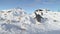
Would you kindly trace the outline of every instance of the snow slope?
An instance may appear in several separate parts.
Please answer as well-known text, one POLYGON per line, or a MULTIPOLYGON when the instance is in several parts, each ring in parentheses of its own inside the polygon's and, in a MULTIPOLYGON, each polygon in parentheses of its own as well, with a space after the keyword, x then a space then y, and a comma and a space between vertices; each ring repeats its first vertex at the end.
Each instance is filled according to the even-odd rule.
POLYGON ((34 19, 35 15, 33 12, 31 15, 30 15, 25 12, 24 11, 23 9, 19 9, 13 8, 15 9, 4 10, 0 11, 0 34, 59 34, 60 32, 60 19, 59 21, 60 17, 60 12, 56 12, 48 11, 46 12, 45 10, 41 11, 43 12, 43 15, 41 15, 43 18, 41 22, 40 23, 36 21, 38 20, 34 19))

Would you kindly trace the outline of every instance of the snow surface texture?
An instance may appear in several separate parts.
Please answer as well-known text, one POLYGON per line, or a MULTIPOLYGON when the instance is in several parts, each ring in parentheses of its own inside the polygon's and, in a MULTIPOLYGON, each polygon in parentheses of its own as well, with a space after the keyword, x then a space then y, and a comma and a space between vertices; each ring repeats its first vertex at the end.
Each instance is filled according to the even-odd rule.
POLYGON ((40 15, 44 18, 43 19, 42 18, 40 23, 38 22, 37 21, 34 17, 35 17, 35 14, 33 13, 30 15, 25 12, 23 11, 25 10, 19 9, 13 8, 15 9, 4 10, 0 11, 0 34, 59 34, 60 32, 60 12, 56 12, 48 11, 43 10, 42 13, 43 11, 43 15, 40 15))

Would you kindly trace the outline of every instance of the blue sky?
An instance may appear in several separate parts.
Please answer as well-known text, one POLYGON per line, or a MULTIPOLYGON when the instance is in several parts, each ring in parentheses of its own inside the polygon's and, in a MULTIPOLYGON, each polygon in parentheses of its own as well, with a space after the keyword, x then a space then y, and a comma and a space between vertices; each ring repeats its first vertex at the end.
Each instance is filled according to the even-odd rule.
POLYGON ((41 8, 46 9, 46 8, 51 10, 56 11, 59 9, 60 11, 60 0, 0 0, 0 10, 8 9, 13 8, 19 7, 23 8, 26 12, 30 13, 34 11, 36 9, 41 8))

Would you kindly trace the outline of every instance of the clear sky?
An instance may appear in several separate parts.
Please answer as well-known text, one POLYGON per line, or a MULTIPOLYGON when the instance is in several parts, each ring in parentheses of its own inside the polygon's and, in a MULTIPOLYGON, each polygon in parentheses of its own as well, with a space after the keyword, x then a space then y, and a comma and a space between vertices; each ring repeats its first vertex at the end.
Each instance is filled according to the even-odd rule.
POLYGON ((26 12, 30 13, 34 11, 36 9, 41 8, 45 8, 56 11, 57 10, 59 9, 60 11, 60 0, 0 0, 0 10, 8 9, 13 8, 19 7, 23 8, 26 12))

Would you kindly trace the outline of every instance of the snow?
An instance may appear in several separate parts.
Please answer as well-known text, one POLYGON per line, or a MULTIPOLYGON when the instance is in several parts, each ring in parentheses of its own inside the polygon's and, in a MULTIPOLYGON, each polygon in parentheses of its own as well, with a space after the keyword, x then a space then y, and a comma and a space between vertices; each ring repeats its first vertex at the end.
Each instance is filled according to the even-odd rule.
MULTIPOLYGON (((38 22, 34 17, 36 16, 34 13, 30 14, 30 15, 26 13, 23 9, 19 9, 16 8, 12 9, 4 10, 0 11, 0 34, 59 34, 60 32, 60 12, 56 12, 48 11, 46 12, 45 10, 41 12, 43 12, 43 15, 40 15, 43 17, 41 21, 42 22, 38 22), (2 13, 2 11, 3 11, 3 12, 2 13)), ((39 14, 40 14, 40 13, 39 12, 39 14)))

